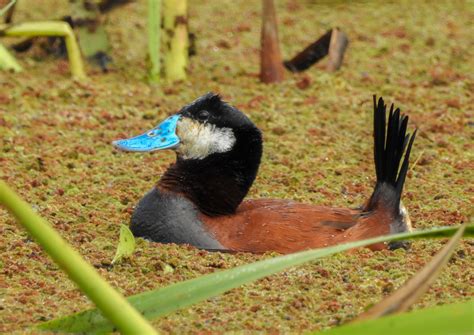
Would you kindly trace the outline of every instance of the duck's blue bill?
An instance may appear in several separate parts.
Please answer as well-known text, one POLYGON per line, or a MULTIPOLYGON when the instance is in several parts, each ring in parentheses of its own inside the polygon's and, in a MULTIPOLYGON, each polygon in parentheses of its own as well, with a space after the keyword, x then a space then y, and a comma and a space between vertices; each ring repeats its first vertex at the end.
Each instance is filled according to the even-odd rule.
POLYGON ((174 115, 165 119, 165 120, 156 127, 149 131, 141 135, 132 138, 114 141, 111 143, 117 148, 124 151, 146 152, 159 150, 170 149, 175 147, 179 144, 180 140, 176 133, 177 123, 181 115, 174 115))

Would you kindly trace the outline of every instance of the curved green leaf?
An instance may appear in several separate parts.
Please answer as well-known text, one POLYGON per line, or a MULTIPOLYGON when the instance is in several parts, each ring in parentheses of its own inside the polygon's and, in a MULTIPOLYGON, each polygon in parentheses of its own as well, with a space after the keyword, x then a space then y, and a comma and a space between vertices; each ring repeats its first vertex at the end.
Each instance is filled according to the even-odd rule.
POLYGON ((113 264, 118 263, 124 258, 126 258, 133 254, 135 247, 135 238, 130 230, 127 226, 122 224, 120 227, 120 232, 119 243, 117 247, 116 253, 111 263, 113 264))
POLYGON ((21 72, 22 70, 21 66, 18 63, 13 55, 1 44, 0 45, 0 70, 11 70, 15 72, 21 72))
POLYGON ((433 307, 402 314, 393 315, 373 320, 369 320, 361 322, 348 324, 340 327, 334 328, 328 331, 313 333, 320 335, 370 335, 374 334, 393 335, 407 334, 428 335, 472 335, 474 332, 473 315, 474 307, 474 300, 466 302, 433 307))
MULTIPOLYGON (((178 283, 159 289, 128 297, 129 302, 148 319, 153 319, 217 295, 234 288, 288 268, 350 249, 388 241, 452 236, 459 227, 445 227, 386 236, 334 246, 322 249, 310 250, 288 255, 273 258, 206 275, 190 280, 178 283)), ((39 325, 39 329, 72 332, 106 332, 112 330, 112 324, 107 320, 95 309, 91 309, 62 318, 50 321, 39 325)), ((465 230, 464 236, 474 237, 474 225, 468 225, 465 230)))
POLYGON ((6 36, 18 37, 25 36, 63 36, 65 40, 72 76, 78 79, 82 79, 86 78, 80 50, 74 34, 69 24, 63 21, 43 21, 39 22, 25 22, 10 26, 0 26, 0 32, 6 36))

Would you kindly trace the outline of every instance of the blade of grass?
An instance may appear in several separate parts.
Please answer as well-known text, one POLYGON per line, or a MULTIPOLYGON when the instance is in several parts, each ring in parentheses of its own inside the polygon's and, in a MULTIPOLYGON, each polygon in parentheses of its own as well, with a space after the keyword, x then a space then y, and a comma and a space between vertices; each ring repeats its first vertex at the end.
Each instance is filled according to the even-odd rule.
POLYGON ((361 322, 353 323, 331 329, 327 331, 311 333, 319 335, 386 335, 415 334, 434 335, 472 335, 474 332, 473 322, 474 300, 466 302, 432 307, 401 314, 393 315, 373 320, 366 320, 361 322))
POLYGON ((88 263, 43 219, 34 212, 29 205, 18 197, 4 182, 0 180, 0 204, 6 207, 10 212, 28 232, 44 249, 55 262, 78 286, 96 305, 100 310, 109 320, 109 324, 114 324, 123 334, 156 334, 157 332, 149 324, 127 301, 124 297, 110 286, 96 271, 92 266, 88 263))
POLYGON ((417 301, 422 294, 426 292, 430 285, 436 278, 448 261, 459 243, 464 231, 465 227, 464 225, 459 228, 457 232, 443 248, 443 249, 436 254, 429 263, 410 279, 406 282, 404 286, 397 290, 391 295, 380 302, 364 313, 358 316, 355 321, 378 318, 387 315, 406 311, 409 307, 417 301))
POLYGON ((72 76, 78 79, 82 79, 86 78, 80 50, 73 32, 69 24, 63 21, 43 21, 41 22, 26 22, 11 26, 3 27, 0 29, 0 33, 6 36, 23 36, 27 37, 36 36, 61 36, 65 38, 66 45, 72 76))
POLYGON ((4 8, 0 9, 0 17, 2 17, 11 7, 15 5, 16 1, 17 0, 11 0, 13 1, 9 1, 11 2, 7 4, 4 8))
POLYGON ((148 0, 148 41, 149 55, 151 66, 149 74, 149 80, 151 83, 155 83, 159 82, 160 76, 160 51, 161 29, 161 0, 148 0))
MULTIPOLYGON (((338 245, 322 249, 311 250, 273 258, 206 275, 190 280, 178 283, 159 289, 127 297, 131 304, 148 319, 156 318, 220 294, 234 288, 291 267, 347 250, 372 244, 397 240, 404 240, 431 237, 448 237, 453 235, 459 227, 447 227, 379 237, 361 241, 338 245)), ((103 318, 97 310, 92 309, 54 320, 38 325, 40 329, 47 330, 73 332, 88 332, 97 331, 104 332, 111 331, 112 327, 109 321, 103 318)), ((465 231, 466 236, 474 237, 474 225, 468 225, 465 231)))
POLYGON ((0 45, 0 70, 12 70, 15 72, 21 72, 22 70, 21 66, 18 63, 13 55, 1 44, 0 45))

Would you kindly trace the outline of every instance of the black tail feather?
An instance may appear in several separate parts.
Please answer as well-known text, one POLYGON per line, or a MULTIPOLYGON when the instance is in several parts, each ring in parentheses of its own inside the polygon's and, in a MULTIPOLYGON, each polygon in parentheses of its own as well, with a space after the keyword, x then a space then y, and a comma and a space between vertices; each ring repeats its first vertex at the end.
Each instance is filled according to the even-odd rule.
POLYGON ((388 122, 386 119, 387 107, 381 97, 377 100, 375 94, 373 98, 374 104, 374 157, 377 182, 374 192, 366 208, 368 210, 374 209, 380 201, 390 201, 390 206, 394 207, 393 209, 398 211, 403 187, 408 169, 410 152, 416 135, 416 131, 411 135, 407 134, 408 116, 401 114, 399 108, 395 109, 392 103, 388 116, 388 122), (403 157, 403 162, 400 168, 400 163, 403 157))
POLYGON ((409 162, 409 158, 414 140, 417 132, 417 130, 415 130, 409 141, 408 147, 407 147, 404 160, 401 168, 399 174, 396 184, 396 186, 398 197, 399 202, 400 200, 402 191, 405 180, 408 170, 409 162))

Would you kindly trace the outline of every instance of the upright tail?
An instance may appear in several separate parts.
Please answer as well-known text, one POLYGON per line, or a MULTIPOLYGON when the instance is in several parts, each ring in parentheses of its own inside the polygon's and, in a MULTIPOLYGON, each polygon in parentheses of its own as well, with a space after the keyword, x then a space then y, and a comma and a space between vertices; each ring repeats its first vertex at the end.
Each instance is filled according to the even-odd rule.
POLYGON ((392 232, 405 231, 407 222, 408 216, 403 206, 401 206, 401 195, 408 170, 410 153, 417 132, 416 129, 411 136, 407 133, 408 117, 400 113, 400 108, 395 109, 392 103, 388 116, 388 124, 386 121, 387 115, 386 106, 383 99, 379 98, 377 103, 375 94, 373 98, 374 104, 374 155, 376 175, 377 180, 374 191, 363 210, 370 212, 379 209, 388 210, 398 224, 391 227, 392 232))

